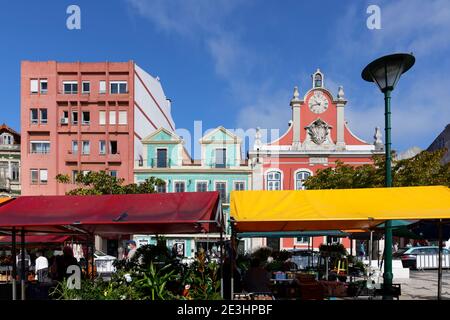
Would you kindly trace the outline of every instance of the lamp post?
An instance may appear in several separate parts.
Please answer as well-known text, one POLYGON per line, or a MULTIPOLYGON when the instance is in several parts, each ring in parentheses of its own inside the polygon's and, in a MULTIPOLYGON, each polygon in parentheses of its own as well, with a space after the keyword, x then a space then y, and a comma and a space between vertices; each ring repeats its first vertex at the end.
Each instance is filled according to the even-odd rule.
MULTIPOLYGON (((391 156, 391 94, 399 80, 401 75, 410 69, 414 65, 415 59, 412 54, 405 54, 401 53, 384 56, 375 60, 366 66, 362 72, 362 78, 369 82, 375 82, 384 95, 385 105, 385 187, 392 187, 391 156)), ((392 299, 392 281, 393 277, 392 270, 392 221, 388 220, 385 224, 385 259, 383 279, 384 299, 392 299)))

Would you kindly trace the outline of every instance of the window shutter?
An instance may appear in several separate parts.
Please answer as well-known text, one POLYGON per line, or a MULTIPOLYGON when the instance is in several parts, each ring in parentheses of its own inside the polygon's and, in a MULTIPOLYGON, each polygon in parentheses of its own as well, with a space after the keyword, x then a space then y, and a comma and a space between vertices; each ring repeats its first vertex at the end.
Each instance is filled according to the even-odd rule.
POLYGON ((99 92, 102 93, 106 93, 106 81, 100 81, 99 84, 99 92))
POLYGON ((109 124, 114 125, 116 124, 116 112, 114 111, 110 111, 109 116, 109 124))
POLYGON ((38 81, 37 79, 34 79, 30 80, 30 89, 31 93, 37 93, 38 91, 38 81))
POLYGON ((127 123, 127 111, 119 111, 119 125, 126 125, 127 123))
POLYGON ((105 125, 106 123, 106 112, 104 111, 100 111, 99 114, 99 124, 101 125, 105 125))

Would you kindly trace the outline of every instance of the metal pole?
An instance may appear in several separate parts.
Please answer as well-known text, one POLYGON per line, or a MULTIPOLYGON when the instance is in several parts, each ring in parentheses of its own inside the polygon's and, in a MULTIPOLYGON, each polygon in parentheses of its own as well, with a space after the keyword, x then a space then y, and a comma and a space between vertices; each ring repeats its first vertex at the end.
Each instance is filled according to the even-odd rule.
POLYGON ((369 266, 371 269, 372 265, 372 261, 373 247, 373 232, 371 229, 370 233, 370 237, 369 252, 369 266))
POLYGON ((12 298, 13 300, 17 300, 17 289, 16 285, 17 267, 17 260, 16 255, 17 257, 16 246, 16 231, 15 227, 13 227, 12 232, 12 262, 13 260, 12 267, 12 272, 11 276, 12 284, 12 298))
POLYGON ((231 272, 230 277, 231 281, 230 288, 230 299, 233 300, 234 300, 234 258, 235 260, 234 253, 234 248, 235 238, 233 230, 232 232, 230 242, 231 247, 230 258, 230 264, 231 272))
POLYGON ((25 266, 25 232, 23 227, 22 226, 21 233, 21 300, 25 300, 26 299, 25 292, 25 279, 26 275, 25 266))
MULTIPOLYGON (((220 231, 220 265, 221 263, 220 271, 221 269, 220 275, 221 279, 220 280, 220 288, 221 286, 220 292, 222 299, 224 298, 224 294, 223 285, 224 284, 223 277, 223 266, 224 268, 223 259, 223 225, 222 225, 220 231)), ((220 223, 222 224, 222 222, 220 223)))
POLYGON ((439 248, 439 255, 438 274, 438 294, 437 299, 440 300, 441 300, 442 287, 442 257, 443 245, 442 241, 443 237, 442 223, 442 219, 440 219, 438 223, 438 228, 439 248))
MULTIPOLYGON (((385 245, 384 270, 383 279, 384 277, 383 286, 383 299, 390 300, 392 299, 392 282, 393 278, 392 267, 392 221, 388 219, 385 223, 385 245)), ((392 187, 391 155, 391 90, 387 89, 384 93, 385 97, 385 135, 386 139, 385 148, 385 183, 386 187, 392 187)))

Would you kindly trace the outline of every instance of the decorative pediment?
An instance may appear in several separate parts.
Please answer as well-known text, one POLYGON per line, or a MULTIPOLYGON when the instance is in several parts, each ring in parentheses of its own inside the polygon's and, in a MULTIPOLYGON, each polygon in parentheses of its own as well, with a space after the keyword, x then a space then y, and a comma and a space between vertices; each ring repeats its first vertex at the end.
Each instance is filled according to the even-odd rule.
POLYGON ((183 141, 179 136, 172 132, 162 127, 157 130, 143 139, 142 142, 144 144, 166 143, 176 144, 181 143, 183 143, 183 141))
POLYGON ((237 136, 228 130, 221 126, 206 134, 203 138, 199 139, 201 144, 216 143, 233 143, 233 144, 237 143, 241 144, 241 139, 237 136))

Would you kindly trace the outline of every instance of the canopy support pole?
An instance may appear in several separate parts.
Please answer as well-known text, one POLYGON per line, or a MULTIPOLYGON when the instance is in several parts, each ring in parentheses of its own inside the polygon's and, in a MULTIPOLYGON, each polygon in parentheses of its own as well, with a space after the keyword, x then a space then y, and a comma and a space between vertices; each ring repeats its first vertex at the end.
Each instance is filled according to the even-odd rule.
POLYGON ((440 219, 438 223, 438 230, 439 246, 439 250, 438 277, 438 294, 437 299, 441 301, 442 285, 442 264, 443 240, 442 219, 440 219))
POLYGON ((26 300, 25 287, 26 270, 25 269, 25 232, 23 227, 22 226, 21 233, 21 300, 26 300))
POLYGON ((95 235, 92 235, 88 238, 90 238, 91 254, 91 280, 94 280, 95 276, 95 270, 94 272, 95 264, 95 260, 94 262, 95 257, 94 253, 95 249, 95 235))
POLYGON ((369 266, 370 268, 372 267, 372 263, 373 247, 373 230, 370 230, 370 234, 369 249, 369 266))
POLYGON ((12 281, 12 300, 17 300, 17 289, 16 285, 17 267, 17 262, 16 255, 17 257, 16 246, 16 229, 14 226, 12 229, 12 262, 13 260, 12 267, 11 279, 12 281))
POLYGON ((223 300, 224 296, 224 292, 223 285, 224 285, 223 272, 224 263, 223 258, 223 224, 221 221, 220 236, 220 261, 221 265, 220 272, 220 291, 221 297, 223 300))

